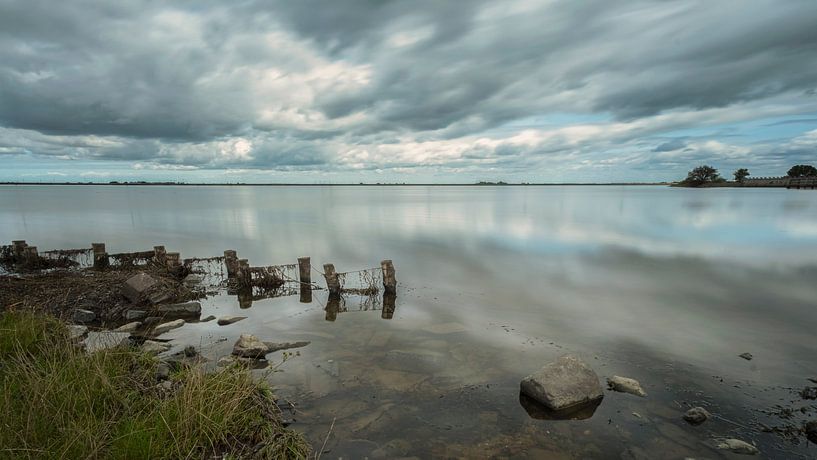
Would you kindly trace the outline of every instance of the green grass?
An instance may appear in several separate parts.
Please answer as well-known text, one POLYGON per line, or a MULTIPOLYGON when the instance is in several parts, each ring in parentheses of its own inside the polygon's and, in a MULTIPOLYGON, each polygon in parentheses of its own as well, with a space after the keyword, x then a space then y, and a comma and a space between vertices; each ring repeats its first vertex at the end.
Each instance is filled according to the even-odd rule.
POLYGON ((88 355, 69 342, 65 326, 52 317, 26 312, 0 312, 0 458, 71 458, 158 459, 229 457, 234 458, 307 458, 310 449, 301 435, 283 427, 270 390, 263 382, 256 382, 248 371, 235 367, 207 374, 200 368, 186 369, 171 375, 173 390, 158 388, 155 376, 157 362, 154 358, 130 349, 114 349, 88 355))

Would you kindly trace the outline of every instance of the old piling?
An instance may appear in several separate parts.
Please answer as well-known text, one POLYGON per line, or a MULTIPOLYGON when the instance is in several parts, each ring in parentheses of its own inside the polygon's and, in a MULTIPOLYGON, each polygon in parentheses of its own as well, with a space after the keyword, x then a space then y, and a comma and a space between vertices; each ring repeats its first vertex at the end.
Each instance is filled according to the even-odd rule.
POLYGON ((240 285, 250 287, 252 286, 252 273, 249 266, 248 259, 238 259, 238 267, 236 272, 236 276, 238 280, 240 285))
POLYGON ((299 280, 302 286, 311 284, 311 261, 310 257, 302 257, 298 259, 299 273, 299 280))
POLYGON ((225 250, 223 254, 224 254, 225 267, 227 272, 228 278, 233 278, 237 276, 238 268, 238 263, 237 252, 234 250, 225 250))
POLYGON ((167 262, 167 252, 164 245, 160 245, 158 246, 154 246, 154 261, 158 264, 162 266, 166 266, 167 262))
POLYGON ((24 257, 25 253, 25 249, 27 246, 26 240, 13 240, 12 243, 13 256, 16 261, 22 261, 24 257))
POLYGON ((24 261, 25 265, 32 268, 36 267, 39 263, 39 256, 38 251, 36 246, 26 246, 24 250, 24 261))
POLYGON ((324 275, 329 293, 330 297, 335 296, 340 296, 341 289, 340 282, 338 275, 333 264, 324 264, 324 275))
POLYGON ((393 265, 392 260, 383 260, 381 264, 384 292, 387 294, 396 294, 396 286, 397 282, 395 274, 395 270, 393 265))
POLYGON ((109 267, 109 259, 105 243, 92 243, 93 257, 93 267, 96 269, 103 269, 109 267))

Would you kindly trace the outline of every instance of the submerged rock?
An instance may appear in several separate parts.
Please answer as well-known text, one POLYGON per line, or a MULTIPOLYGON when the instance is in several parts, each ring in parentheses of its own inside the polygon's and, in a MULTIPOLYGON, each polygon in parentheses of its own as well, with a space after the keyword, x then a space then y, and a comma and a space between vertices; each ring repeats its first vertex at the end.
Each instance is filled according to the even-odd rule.
POLYGON ((728 450, 734 453, 744 455, 755 455, 759 453, 759 450, 757 448, 750 444, 741 440, 735 439, 725 439, 717 444, 717 448, 723 450, 728 450))
POLYGON ((238 316, 226 315, 228 316, 223 316, 219 318, 218 319, 217 323, 220 327, 221 326, 229 325, 247 318, 246 316, 238 316))
POLYGON ((141 322, 137 321, 134 321, 121 326, 116 329, 115 330, 115 331, 120 332, 132 332, 139 328, 140 325, 141 327, 141 322))
POLYGON ((608 388, 615 391, 627 393, 642 397, 646 397, 646 393, 642 388, 640 384, 637 380, 619 376, 612 376, 607 379, 608 388))
POLYGON ((280 343, 270 342, 264 342, 268 348, 268 353, 287 349, 304 347, 312 343, 308 341, 299 341, 297 342, 284 342, 280 343))
POLYGON ((522 393, 544 405, 551 410, 563 410, 576 407, 599 400, 603 397, 603 392, 596 373, 578 357, 565 355, 522 380, 520 387, 522 393))
POLYGON ((173 321, 167 322, 159 325, 154 328, 153 333, 156 335, 160 335, 173 329, 179 328, 185 324, 185 321, 181 319, 178 319, 173 321))
POLYGON ((689 423, 693 425, 698 425, 706 421, 711 415, 707 410, 701 407, 695 407, 690 409, 683 415, 683 419, 689 423))
POLYGON ((260 359, 243 357, 230 355, 219 358, 217 365, 221 367, 228 367, 234 365, 238 365, 253 369, 263 369, 269 366, 269 362, 265 359, 260 359))
POLYGON ((213 315, 210 315, 204 318, 199 320, 199 322, 208 322, 213 320, 217 318, 213 315))
POLYGON ((166 351, 170 349, 171 345, 167 343, 157 341, 147 340, 141 345, 141 351, 152 354, 158 354, 166 351))
POLYGON ((194 301, 189 302, 160 305, 156 307, 155 311, 164 315, 189 316, 198 316, 201 312, 201 306, 200 302, 194 301))
POLYGON ((83 323, 88 323, 93 322, 96 318, 96 314, 92 311, 84 309, 76 309, 73 313, 72 320, 73 318, 73 322, 82 324, 83 323))
POLYGON ((746 360, 751 360, 753 359, 753 355, 752 354, 747 352, 748 353, 743 353, 738 356, 746 360))
POLYGON ((232 354, 240 357, 253 358, 262 358, 271 351, 268 345, 253 335, 249 334, 242 334, 234 345, 232 354))

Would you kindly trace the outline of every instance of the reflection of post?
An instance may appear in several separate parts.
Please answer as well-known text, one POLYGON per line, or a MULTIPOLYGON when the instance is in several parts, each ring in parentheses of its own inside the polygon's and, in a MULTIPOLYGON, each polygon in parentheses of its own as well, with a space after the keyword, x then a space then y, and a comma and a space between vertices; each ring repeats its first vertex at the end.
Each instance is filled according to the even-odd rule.
POLYGON ((339 296, 341 288, 337 273, 333 264, 324 264, 324 276, 327 283, 327 287, 329 291, 330 296, 339 296))
POLYGON ((382 305, 381 318, 391 320, 393 316, 395 309, 396 294, 392 294, 384 292, 383 296, 382 305))
POLYGON ((253 302, 252 293, 252 288, 245 288, 239 290, 237 294, 240 309, 246 309, 251 307, 253 302))
POLYGON ((299 270, 300 300, 301 303, 312 303, 311 275, 311 266, 310 257, 302 257, 298 259, 299 270))
POLYGON ((325 320, 334 322, 336 320, 338 313, 340 309, 340 303, 341 297, 338 295, 334 295, 330 294, 325 308, 326 315, 325 316, 325 320))
POLYGON ((165 246, 161 245, 157 246, 154 246, 154 260, 158 265, 162 266, 166 266, 167 262, 166 257, 167 252, 165 246))
POLYGON ((382 274, 383 280, 384 292, 388 294, 396 294, 396 284, 397 282, 395 274, 395 270, 393 264, 391 260, 383 260, 381 263, 382 274))
POLYGON ((94 260, 93 264, 94 268, 99 269, 103 269, 109 267, 109 259, 107 254, 106 249, 105 243, 92 243, 93 254, 94 260))
POLYGON ((224 253, 225 264, 227 272, 228 278, 236 277, 238 270, 238 263, 237 252, 234 250, 225 250, 224 253))

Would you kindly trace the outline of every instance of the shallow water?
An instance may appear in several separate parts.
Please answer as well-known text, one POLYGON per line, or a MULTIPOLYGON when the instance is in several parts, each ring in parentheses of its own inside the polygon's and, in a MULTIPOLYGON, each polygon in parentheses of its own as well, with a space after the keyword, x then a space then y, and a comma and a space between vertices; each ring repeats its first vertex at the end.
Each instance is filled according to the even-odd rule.
POLYGON ((25 239, 43 249, 86 247, 93 241, 105 241, 109 252, 145 250, 159 243, 188 257, 216 256, 231 248, 253 265, 289 264, 309 255, 315 267, 332 261, 340 272, 375 267, 384 258, 394 259, 399 285, 394 317, 384 320, 380 301, 347 296, 344 311, 326 314, 326 291, 315 291, 312 303, 300 303, 298 295, 259 300, 242 309, 236 296, 222 294, 206 300, 203 315, 241 314, 250 318, 222 328, 214 322, 187 325, 162 337, 200 344, 213 360, 228 353, 237 335, 250 332, 270 341, 312 341, 284 361, 282 351, 269 356, 276 370, 257 371, 297 406, 293 427, 306 432, 317 450, 326 442, 326 458, 392 457, 667 458, 730 458, 712 447, 718 437, 735 437, 756 443, 765 458, 815 458, 817 445, 759 431, 758 422, 773 426, 817 418, 815 408, 793 394, 817 375, 817 313, 817 193, 810 191, 746 189, 691 190, 660 187, 161 187, 0 186, 0 240, 25 239), (591 417, 583 420, 539 420, 531 417, 519 403, 519 380, 565 352, 580 355, 602 378, 616 374, 638 379, 649 395, 645 398, 609 392, 591 417), (693 405, 703 405, 719 417, 695 428, 686 424, 680 414, 693 405), (778 404, 808 409, 786 420, 763 413, 778 404), (745 351, 755 355, 750 362, 736 356, 745 351))

